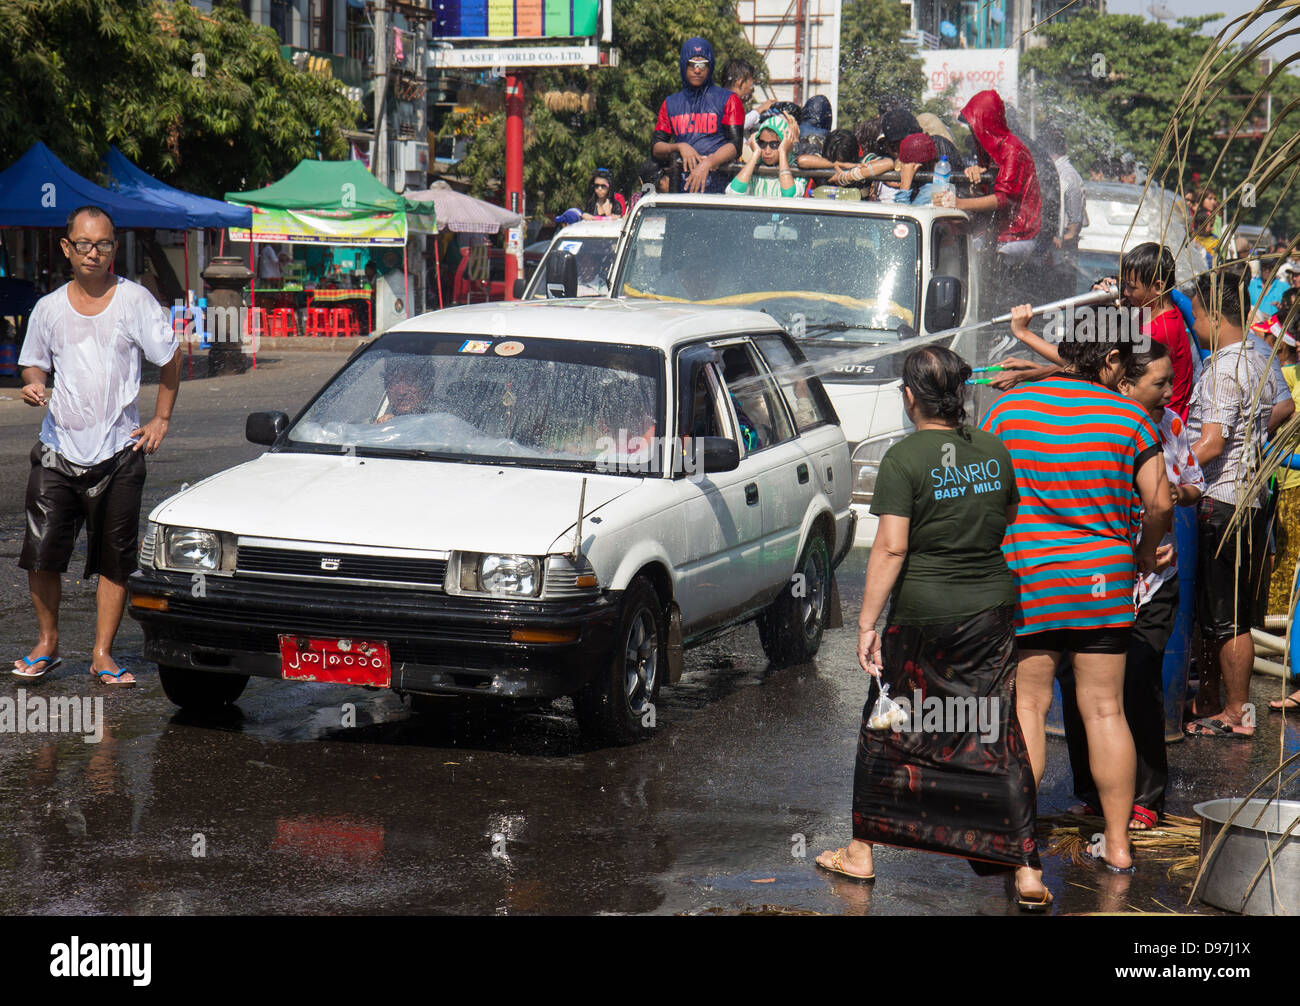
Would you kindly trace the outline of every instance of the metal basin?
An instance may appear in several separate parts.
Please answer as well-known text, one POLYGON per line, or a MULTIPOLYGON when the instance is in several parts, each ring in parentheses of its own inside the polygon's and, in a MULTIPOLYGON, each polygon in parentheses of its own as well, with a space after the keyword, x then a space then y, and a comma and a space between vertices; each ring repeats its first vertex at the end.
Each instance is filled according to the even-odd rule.
MULTIPOLYGON (((1206 903, 1229 911, 1254 915, 1300 915, 1300 824, 1286 838, 1282 837, 1300 816, 1300 801, 1251 799, 1232 824, 1228 835, 1206 867, 1197 894, 1206 903), (1274 848, 1271 868, 1267 866, 1270 847, 1274 848)), ((1193 808, 1201 818, 1200 855, 1203 866, 1211 846, 1227 820, 1241 803, 1240 798, 1225 798, 1199 803, 1193 808)))

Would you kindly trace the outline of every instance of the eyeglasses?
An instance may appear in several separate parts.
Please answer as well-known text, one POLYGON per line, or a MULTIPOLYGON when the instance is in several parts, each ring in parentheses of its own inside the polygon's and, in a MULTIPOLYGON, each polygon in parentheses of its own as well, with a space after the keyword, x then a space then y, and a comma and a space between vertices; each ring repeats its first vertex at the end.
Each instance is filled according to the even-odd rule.
POLYGON ((779 148, 782 141, 778 140, 772 141, 760 141, 762 140, 756 142, 760 148, 774 150, 779 148))
POLYGON ((707 69, 709 65, 709 61, 706 59, 692 59, 687 62, 688 67, 699 70, 700 69, 707 69))
POLYGON ((69 242, 77 253, 84 256, 89 254, 93 247, 102 254, 108 254, 112 252, 116 244, 115 239, 96 242, 84 240, 69 242))

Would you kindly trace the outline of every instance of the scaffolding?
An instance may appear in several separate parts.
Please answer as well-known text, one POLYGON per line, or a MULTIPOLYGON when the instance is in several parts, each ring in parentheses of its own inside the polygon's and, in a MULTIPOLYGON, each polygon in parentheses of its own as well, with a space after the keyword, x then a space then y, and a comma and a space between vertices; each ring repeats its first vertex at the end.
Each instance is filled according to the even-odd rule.
POLYGON ((838 103, 840 0, 738 0, 736 6, 737 16, 748 40, 759 52, 766 64, 770 77, 765 96, 804 104, 814 94, 826 95, 834 108, 838 103))

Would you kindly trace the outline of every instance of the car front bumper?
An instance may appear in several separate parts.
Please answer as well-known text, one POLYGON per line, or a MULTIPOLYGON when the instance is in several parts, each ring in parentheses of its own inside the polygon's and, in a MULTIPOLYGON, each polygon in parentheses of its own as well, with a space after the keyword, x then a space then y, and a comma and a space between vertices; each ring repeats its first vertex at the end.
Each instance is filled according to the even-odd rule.
POLYGON ((188 575, 145 569, 129 577, 130 613, 143 626, 146 658, 163 666, 282 679, 279 635, 378 640, 388 644, 392 667, 392 689, 400 693, 482 695, 510 698, 552 698, 577 692, 606 664, 619 618, 619 599, 613 591, 591 599, 552 601, 514 601, 450 596, 439 592, 375 589, 208 575, 198 596, 188 575), (522 631, 565 634, 563 642, 520 642, 514 636, 522 631), (139 606, 137 599, 167 602, 165 612, 139 606))

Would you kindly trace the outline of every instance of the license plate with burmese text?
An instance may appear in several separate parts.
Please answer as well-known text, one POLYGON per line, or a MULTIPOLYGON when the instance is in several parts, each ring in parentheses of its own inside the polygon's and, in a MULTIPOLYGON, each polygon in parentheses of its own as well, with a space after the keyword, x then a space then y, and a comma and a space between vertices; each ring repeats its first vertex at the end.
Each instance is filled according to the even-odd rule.
POLYGON ((391 660, 386 642, 356 639, 318 638, 281 634, 279 638, 283 679, 385 687, 391 687, 391 660))

